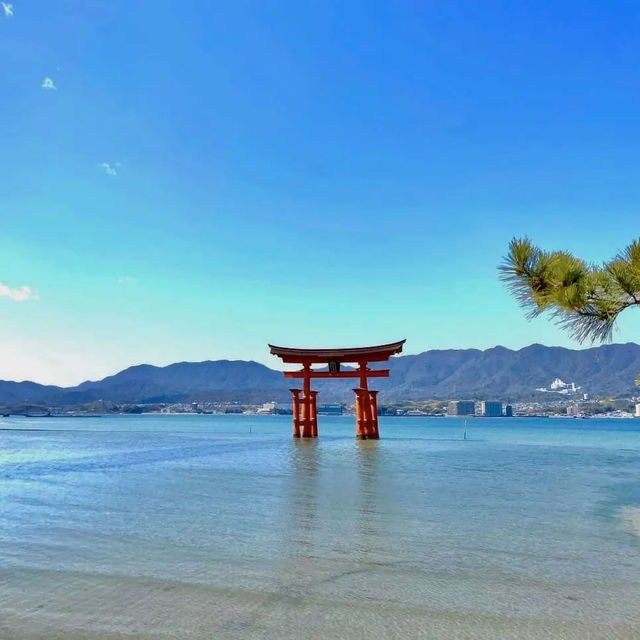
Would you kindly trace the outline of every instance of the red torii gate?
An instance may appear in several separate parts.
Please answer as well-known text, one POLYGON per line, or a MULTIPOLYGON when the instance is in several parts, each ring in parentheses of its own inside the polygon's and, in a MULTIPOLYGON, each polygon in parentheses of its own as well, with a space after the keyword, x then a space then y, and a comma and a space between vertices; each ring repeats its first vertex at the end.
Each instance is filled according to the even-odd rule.
POLYGON ((317 408, 316 397, 318 392, 311 389, 311 378, 359 378, 359 387, 355 389, 356 437, 360 439, 378 439, 377 392, 368 389, 368 378, 389 377, 389 370, 372 370, 367 367, 368 363, 387 361, 393 354, 401 353, 405 340, 398 342, 370 347, 335 349, 304 349, 281 347, 269 344, 271 354, 281 358, 283 362, 301 364, 303 368, 298 371, 284 372, 284 378, 303 378, 303 389, 291 389, 293 410, 293 437, 317 437, 317 408), (357 370, 341 371, 341 363, 357 363, 357 370), (328 364, 328 371, 311 370, 311 364, 328 364))

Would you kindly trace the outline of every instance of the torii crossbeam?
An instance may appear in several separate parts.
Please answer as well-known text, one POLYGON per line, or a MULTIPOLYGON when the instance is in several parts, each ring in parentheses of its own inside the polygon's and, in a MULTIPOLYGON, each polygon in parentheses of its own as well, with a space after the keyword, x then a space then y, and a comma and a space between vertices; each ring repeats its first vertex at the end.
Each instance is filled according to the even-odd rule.
POLYGON ((393 354, 401 353, 405 340, 398 342, 370 347, 333 349, 313 349, 281 347, 269 344, 270 353, 282 359, 283 363, 295 363, 303 365, 300 371, 284 372, 284 378, 301 378, 303 382, 303 389, 291 389, 293 410, 293 437, 317 437, 317 391, 311 390, 311 378, 359 378, 359 387, 355 388, 356 437, 360 439, 378 439, 377 391, 368 390, 368 378, 389 377, 389 370, 370 370, 367 363, 387 361, 393 354), (354 370, 340 371, 343 363, 355 363, 358 368, 354 370), (328 370, 312 370, 311 364, 327 364, 328 370))

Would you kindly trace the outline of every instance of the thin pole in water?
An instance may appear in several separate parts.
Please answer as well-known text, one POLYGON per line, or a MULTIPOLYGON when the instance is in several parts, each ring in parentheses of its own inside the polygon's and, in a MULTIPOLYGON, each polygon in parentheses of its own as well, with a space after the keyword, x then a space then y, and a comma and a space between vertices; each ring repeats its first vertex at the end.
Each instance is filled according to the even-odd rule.
POLYGON ((464 427, 463 439, 466 440, 467 440, 467 419, 465 419, 464 424, 465 429, 464 427))

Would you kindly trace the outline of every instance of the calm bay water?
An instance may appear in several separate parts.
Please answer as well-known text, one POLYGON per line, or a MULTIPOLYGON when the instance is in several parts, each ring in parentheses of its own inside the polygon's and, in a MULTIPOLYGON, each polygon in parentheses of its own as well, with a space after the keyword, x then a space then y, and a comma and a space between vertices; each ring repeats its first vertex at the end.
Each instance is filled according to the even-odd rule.
POLYGON ((320 438, 315 442, 291 440, 289 417, 157 415, 94 418, 2 419, 0 435, 0 638, 408 638, 639 638, 640 624, 640 420, 469 419, 466 442, 461 419, 381 418, 381 441, 355 441, 352 418, 320 418, 320 438))

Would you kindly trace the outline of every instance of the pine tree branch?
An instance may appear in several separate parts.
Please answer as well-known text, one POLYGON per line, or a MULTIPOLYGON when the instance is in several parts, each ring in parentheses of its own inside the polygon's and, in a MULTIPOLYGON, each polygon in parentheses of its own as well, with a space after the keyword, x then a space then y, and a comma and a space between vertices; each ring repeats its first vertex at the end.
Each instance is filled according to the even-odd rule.
POLYGON ((609 263, 601 266, 589 266, 583 261, 566 252, 544 252, 525 238, 511 240, 508 253, 499 267, 501 278, 522 307, 526 309, 529 319, 549 310, 557 323, 581 343, 587 340, 604 342, 610 341, 619 313, 631 307, 640 305, 640 241, 634 242, 609 263))

